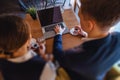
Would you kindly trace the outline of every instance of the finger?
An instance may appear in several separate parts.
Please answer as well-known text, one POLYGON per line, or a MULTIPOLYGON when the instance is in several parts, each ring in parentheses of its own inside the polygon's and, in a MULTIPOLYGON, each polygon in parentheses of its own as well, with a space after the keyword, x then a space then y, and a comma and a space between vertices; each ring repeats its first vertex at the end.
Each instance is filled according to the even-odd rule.
POLYGON ((43 49, 43 46, 40 45, 40 49, 43 49))
POLYGON ((59 28, 59 26, 57 24, 54 29, 55 30, 59 28))
POLYGON ((53 31, 58 32, 58 29, 56 28, 53 29, 55 30, 53 31))
POLYGON ((55 26, 54 31, 56 31, 56 27, 55 26))
POLYGON ((38 46, 45 47, 45 45, 46 44, 42 43, 38 46))
POLYGON ((59 27, 58 23, 55 27, 55 28, 59 27))
POLYGON ((80 36, 85 37, 86 37, 86 34, 82 31, 80 32, 78 32, 80 36))
POLYGON ((58 29, 62 28, 60 26, 56 26, 57 30, 58 29))
POLYGON ((81 33, 83 32, 82 28, 76 30, 81 33))
POLYGON ((60 27, 56 26, 54 29, 54 30, 57 34, 60 30, 60 27))

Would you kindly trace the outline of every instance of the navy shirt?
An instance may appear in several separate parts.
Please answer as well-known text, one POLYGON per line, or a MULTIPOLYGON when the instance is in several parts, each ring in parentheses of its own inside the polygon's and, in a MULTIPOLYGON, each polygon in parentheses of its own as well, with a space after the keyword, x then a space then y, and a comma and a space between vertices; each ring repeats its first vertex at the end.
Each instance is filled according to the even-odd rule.
POLYGON ((110 70, 110 69, 114 63, 120 59, 120 51, 119 53, 120 47, 120 33, 116 32, 112 33, 109 34, 109 35, 105 37, 100 39, 96 39, 84 42, 84 43, 74 48, 67 50, 63 50, 62 47, 62 36, 60 35, 56 35, 54 39, 54 46, 53 51, 55 59, 58 60, 58 61, 63 68, 67 71, 70 76, 72 80, 103 80, 104 77, 108 70, 110 70))
POLYGON ((1 59, 0 60, 0 69, 2 72, 2 74, 4 78, 4 80, 39 80, 41 74, 43 70, 43 68, 46 62, 39 56, 37 55, 27 61, 20 63, 15 63, 7 60, 1 59))

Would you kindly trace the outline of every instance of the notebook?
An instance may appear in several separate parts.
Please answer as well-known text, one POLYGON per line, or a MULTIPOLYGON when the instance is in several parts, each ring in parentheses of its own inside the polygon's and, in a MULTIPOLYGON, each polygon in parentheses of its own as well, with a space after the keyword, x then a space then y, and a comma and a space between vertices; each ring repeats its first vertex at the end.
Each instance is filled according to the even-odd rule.
POLYGON ((64 30, 63 34, 70 32, 69 31, 67 27, 63 21, 62 14, 61 13, 60 6, 56 6, 56 7, 49 8, 37 11, 37 17, 40 22, 42 29, 43 34, 45 38, 45 39, 50 38, 55 36, 54 28, 57 24, 61 26, 63 29, 65 26, 65 32, 64 30))

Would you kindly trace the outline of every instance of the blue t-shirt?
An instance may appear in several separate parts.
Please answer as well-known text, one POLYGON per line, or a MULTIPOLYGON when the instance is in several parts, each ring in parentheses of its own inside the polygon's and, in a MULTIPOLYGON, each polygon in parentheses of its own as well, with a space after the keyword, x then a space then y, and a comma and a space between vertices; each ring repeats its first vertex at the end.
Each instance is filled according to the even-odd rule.
POLYGON ((105 75, 110 69, 114 63, 120 59, 120 33, 116 32, 112 33, 111 33, 105 37, 100 39, 96 39, 88 41, 87 41, 76 47, 68 50, 63 50, 62 47, 62 36, 60 35, 56 35, 54 39, 54 44, 53 53, 55 58, 60 64, 66 70, 70 76, 72 80, 103 80, 103 79, 105 75))

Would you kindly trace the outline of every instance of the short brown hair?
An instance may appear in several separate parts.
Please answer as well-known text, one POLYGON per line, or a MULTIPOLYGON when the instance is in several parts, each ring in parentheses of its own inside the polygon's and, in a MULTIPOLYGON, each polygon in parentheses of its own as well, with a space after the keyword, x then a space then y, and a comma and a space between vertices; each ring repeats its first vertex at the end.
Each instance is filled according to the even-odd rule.
POLYGON ((94 19, 98 24, 99 25, 103 27, 110 27, 117 23, 120 19, 120 0, 80 0, 81 2, 81 11, 83 15, 87 15, 94 19))
POLYGON ((25 44, 30 37, 30 30, 28 24, 21 18, 17 16, 11 15, 1 15, 0 18, 0 52, 4 51, 5 52, 10 52, 16 50, 17 50, 25 44))

